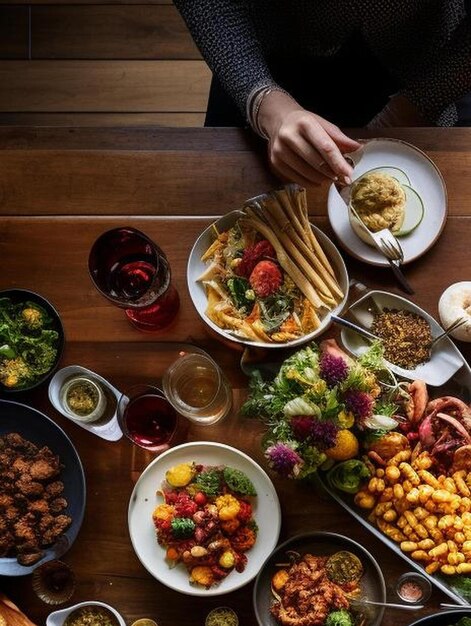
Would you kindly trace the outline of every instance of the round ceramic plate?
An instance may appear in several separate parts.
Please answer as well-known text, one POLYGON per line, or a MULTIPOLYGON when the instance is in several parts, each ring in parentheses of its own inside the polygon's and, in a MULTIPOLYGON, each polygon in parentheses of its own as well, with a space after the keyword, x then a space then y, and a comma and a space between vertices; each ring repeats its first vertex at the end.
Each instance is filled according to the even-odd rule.
MULTIPOLYGON (((361 149, 353 154, 355 180, 371 169, 387 166, 401 169, 411 181, 411 186, 420 196, 424 204, 424 216, 419 226, 410 234, 399 238, 404 254, 404 264, 411 262, 427 252, 436 241, 441 233, 447 219, 447 193, 445 183, 439 170, 426 154, 411 144, 395 139, 373 139, 366 141, 361 149)), ((388 267, 388 262, 376 249, 363 242, 355 233, 350 224, 347 207, 333 184, 328 191, 328 213, 331 225, 341 244, 352 256, 373 265, 388 267)))
POLYGON ((136 484, 131 496, 128 513, 129 532, 134 549, 143 566, 160 582, 172 589, 188 595, 208 597, 225 594, 241 587, 254 578, 265 560, 274 548, 278 540, 281 523, 281 511, 276 491, 270 479, 263 469, 248 456, 232 447, 214 442, 192 442, 175 447, 157 457, 145 470, 136 484), (248 561, 245 570, 241 573, 233 571, 217 586, 209 589, 190 585, 188 572, 182 563, 171 569, 165 559, 165 549, 158 544, 152 517, 152 513, 156 506, 164 501, 155 494, 165 478, 166 471, 175 465, 187 462, 194 462, 205 465, 225 465, 240 469, 252 480, 258 495, 253 501, 254 518, 259 528, 255 545, 247 554, 248 561))
POLYGON ((318 228, 311 224, 313 231, 332 265, 344 297, 337 307, 323 317, 320 326, 312 332, 294 340, 283 343, 269 343, 253 341, 249 339, 241 337, 221 328, 208 318, 205 312, 207 307, 207 298, 204 285, 197 280, 208 265, 200 259, 215 239, 214 232, 214 225, 220 233, 232 227, 239 217, 245 215, 240 211, 236 210, 228 213, 204 230, 195 243, 190 253, 187 268, 187 286, 194 305, 199 315, 212 330, 226 339, 250 346, 266 348, 290 348, 306 343, 324 332, 331 323, 330 314, 339 315, 345 306, 348 295, 349 281, 346 266, 338 250, 331 240, 318 228))
MULTIPOLYGON (((286 552, 292 550, 302 555, 309 554, 321 556, 329 556, 341 550, 347 550, 358 556, 364 566, 364 573, 361 579, 362 596, 372 601, 386 602, 386 590, 383 574, 378 564, 371 554, 361 545, 345 536, 334 533, 320 531, 296 536, 277 547, 264 564, 257 577, 254 588, 253 597, 254 609, 259 626, 279 626, 277 622, 270 612, 270 608, 275 600, 271 590, 271 580, 273 576, 280 568, 275 565, 287 561, 286 552)), ((370 606, 368 610, 370 617, 365 626, 379 626, 383 616, 384 608, 370 606)))
POLYGON ((455 626, 461 619, 466 617, 471 619, 471 609, 463 609, 456 610, 444 611, 423 617, 418 620, 413 622, 410 626, 455 626))
POLYGON ((70 548, 78 534, 83 520, 86 502, 86 491, 84 471, 78 454, 72 443, 63 430, 44 414, 28 406, 5 400, 0 400, 0 435, 11 433, 18 433, 23 437, 40 447, 48 446, 54 454, 58 455, 63 466, 58 479, 64 483, 64 496, 69 504, 63 513, 72 517, 72 524, 54 545, 50 546, 44 550, 45 556, 32 566, 23 566, 18 563, 16 558, 0 558, 0 575, 15 576, 30 574, 37 566, 50 560, 59 558, 70 548))

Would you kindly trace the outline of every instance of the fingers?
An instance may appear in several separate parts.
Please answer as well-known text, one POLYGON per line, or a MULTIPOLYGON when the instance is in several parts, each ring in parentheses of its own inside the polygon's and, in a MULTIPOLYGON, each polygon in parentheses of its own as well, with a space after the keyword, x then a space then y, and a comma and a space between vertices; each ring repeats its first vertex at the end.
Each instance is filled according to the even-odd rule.
POLYGON ((361 144, 357 141, 349 137, 342 132, 337 126, 326 120, 322 118, 318 118, 320 124, 326 131, 335 142, 339 148, 343 153, 348 152, 352 152, 360 148, 361 144))
POLYGON ((338 146, 320 124, 310 124, 304 126, 303 133, 306 138, 317 150, 325 161, 327 165, 334 173, 338 177, 344 179, 347 184, 351 182, 351 177, 353 173, 353 168, 347 162, 343 156, 338 146))
MULTIPOLYGON (((285 149, 287 153, 291 153, 299 160, 303 162, 301 166, 305 169, 312 170, 313 168, 322 174, 327 178, 331 180, 336 180, 337 176, 327 163, 323 157, 314 146, 311 145, 300 133, 287 135, 284 139, 284 143, 287 147, 285 149)), ((296 169, 296 165, 289 161, 286 162, 296 169)), ((309 176, 304 172, 302 174, 309 178, 309 176)))
POLYGON ((327 178, 331 180, 336 178, 335 175, 325 163, 320 154, 307 144, 304 140, 292 142, 293 148, 280 141, 276 140, 273 145, 269 147, 270 156, 270 160, 273 166, 279 171, 286 165, 293 171, 314 185, 318 185, 327 178), (309 163, 305 156, 306 154, 309 159, 309 163), (306 144, 304 147, 302 143, 306 144))
POLYGON ((309 178, 300 173, 297 169, 293 168, 284 161, 280 159, 271 159, 270 161, 273 169, 276 175, 285 182, 293 182, 307 188, 320 185, 320 184, 327 179, 321 174, 312 169, 309 178))

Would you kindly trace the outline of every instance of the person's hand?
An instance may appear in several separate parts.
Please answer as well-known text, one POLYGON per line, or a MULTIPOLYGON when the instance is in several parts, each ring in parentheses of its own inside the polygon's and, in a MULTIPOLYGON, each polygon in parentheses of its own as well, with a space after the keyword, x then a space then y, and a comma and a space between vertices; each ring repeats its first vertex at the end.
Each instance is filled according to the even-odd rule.
POLYGON ((338 127, 319 116, 304 109, 288 95, 279 91, 274 91, 267 94, 264 98, 258 114, 259 125, 269 138, 268 153, 270 164, 277 175, 284 180, 297 183, 305 187, 319 184, 326 180, 336 180, 347 185, 351 182, 352 168, 341 154, 357 150, 360 146, 358 142, 346 136, 338 127))
POLYGON ((384 107, 367 125, 367 129, 376 129, 386 127, 410 127, 425 126, 429 125, 415 105, 406 97, 400 94, 396 94, 390 98, 388 102, 384 107))

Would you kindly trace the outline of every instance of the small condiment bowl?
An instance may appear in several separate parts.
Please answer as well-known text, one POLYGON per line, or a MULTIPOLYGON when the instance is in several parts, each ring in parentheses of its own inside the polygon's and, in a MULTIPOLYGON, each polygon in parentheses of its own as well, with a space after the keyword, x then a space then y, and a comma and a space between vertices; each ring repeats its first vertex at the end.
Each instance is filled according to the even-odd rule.
POLYGON ((421 574, 417 572, 407 572, 400 576, 396 584, 396 592, 399 598, 404 602, 410 604, 424 604, 430 598, 432 591, 432 586, 429 580, 421 574), (405 587, 408 583, 419 586, 421 593, 420 597, 414 597, 412 598, 405 593, 405 587))
MULTIPOLYGON (((419 379, 432 386, 441 386, 451 378, 463 365, 465 361, 462 355, 449 337, 445 337, 440 342, 438 346, 432 351, 430 360, 412 369, 405 369, 391 363, 387 363, 391 371, 404 378, 412 380, 419 379)), ((429 323, 433 338, 442 333, 443 329, 433 317, 410 300, 389 292, 378 290, 371 290, 351 304, 347 312, 347 316, 351 316, 359 324, 368 330, 370 329, 376 312, 388 308, 409 311, 422 317, 429 323)), ((370 345, 369 341, 362 338, 355 332, 342 328, 341 336, 344 347, 356 356, 362 354, 370 345)))
POLYGON ((50 402, 57 411, 77 425, 108 441, 117 441, 122 438, 123 434, 118 422, 117 415, 117 403, 122 393, 101 376, 86 368, 78 365, 71 365, 61 369, 54 375, 49 384, 48 393, 50 402), (93 380, 102 388, 107 396, 109 401, 114 403, 113 414, 107 415, 107 409, 104 410, 104 415, 96 421, 89 422, 76 417, 65 407, 61 391, 69 379, 78 376, 93 380))
MULTIPOLYGON (((236 612, 231 608, 227 606, 221 606, 213 609, 209 612, 206 618, 205 622, 205 626, 214 626, 215 622, 213 621, 219 612, 220 613, 224 612, 231 615, 231 622, 226 622, 228 626, 238 626, 239 620, 236 612)), ((227 626, 223 623, 222 619, 216 624, 223 626, 227 626)))
POLYGON ((93 606, 103 607, 112 613, 115 617, 119 625, 120 626, 126 626, 126 622, 119 612, 111 606, 102 602, 96 601, 85 601, 87 602, 82 602, 67 608, 52 613, 47 617, 46 626, 62 626, 69 615, 75 611, 84 607, 93 606))

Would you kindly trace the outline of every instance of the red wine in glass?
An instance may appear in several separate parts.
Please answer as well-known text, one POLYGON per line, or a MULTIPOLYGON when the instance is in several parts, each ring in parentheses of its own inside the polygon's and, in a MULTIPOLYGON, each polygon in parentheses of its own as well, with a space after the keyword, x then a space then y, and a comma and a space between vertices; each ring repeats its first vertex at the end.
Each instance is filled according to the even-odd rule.
POLYGON ((140 231, 130 227, 122 227, 105 232, 94 242, 89 257, 89 271, 96 288, 109 300, 118 306, 124 308, 129 321, 139 329, 152 331, 159 330, 169 325, 175 317, 179 308, 179 294, 172 285, 170 268, 165 254, 156 244, 140 231))
POLYGON ((178 418, 175 410, 158 388, 147 385, 139 385, 132 388, 120 398, 118 409, 118 418, 124 434, 133 442, 139 446, 153 452, 162 452, 169 447, 176 431, 178 418))

